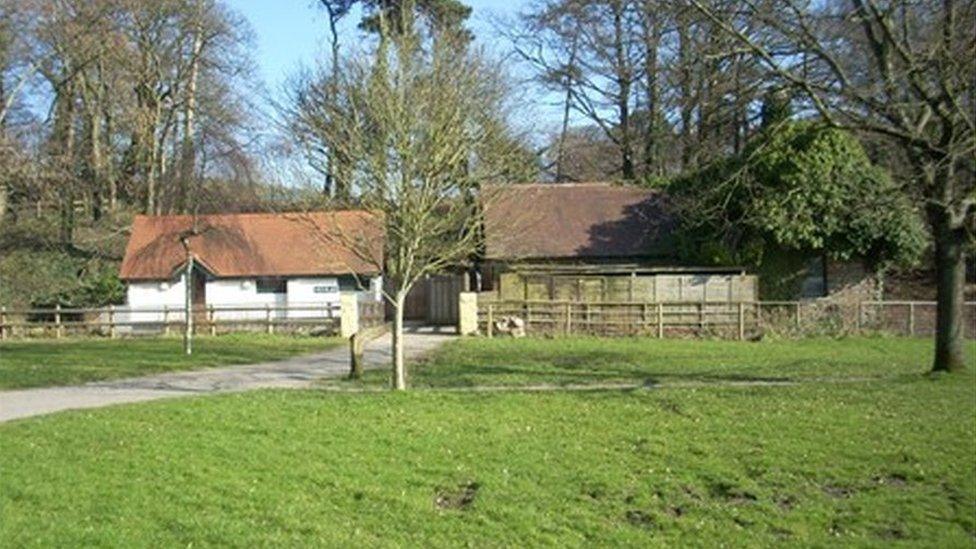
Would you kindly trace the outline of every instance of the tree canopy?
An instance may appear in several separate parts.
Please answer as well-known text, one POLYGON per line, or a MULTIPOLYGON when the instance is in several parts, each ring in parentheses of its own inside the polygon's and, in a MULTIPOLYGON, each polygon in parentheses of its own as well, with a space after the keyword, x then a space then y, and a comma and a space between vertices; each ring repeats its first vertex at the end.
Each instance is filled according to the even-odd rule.
POLYGON ((926 243, 926 235, 920 214, 885 171, 871 163, 860 142, 848 132, 813 122, 778 123, 766 129, 747 145, 743 153, 716 162, 690 175, 677 179, 670 187, 684 223, 680 249, 687 259, 721 263, 761 264, 765 255, 775 250, 827 256, 841 260, 862 258, 876 264, 910 265, 917 260, 926 243))

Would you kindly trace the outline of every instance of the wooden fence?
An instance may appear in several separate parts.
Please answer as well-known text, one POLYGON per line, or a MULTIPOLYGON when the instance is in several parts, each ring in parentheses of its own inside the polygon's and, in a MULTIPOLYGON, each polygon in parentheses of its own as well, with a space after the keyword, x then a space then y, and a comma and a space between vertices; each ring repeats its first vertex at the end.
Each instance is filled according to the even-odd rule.
MULTIPOLYGON (((99 308, 70 308, 57 306, 53 308, 16 309, 0 308, 0 339, 27 337, 105 336, 110 337, 181 334, 186 328, 186 309, 181 307, 137 308, 114 306, 99 308)), ((340 312, 339 303, 321 304, 255 305, 232 305, 199 307, 191 309, 194 333, 214 335, 241 331, 262 332, 270 334, 278 332, 299 333, 303 332, 333 334, 339 332, 340 312)), ((384 318, 383 302, 359 302, 360 325, 369 326, 382 323, 384 318)))
MULTIPOLYGON (((752 339, 773 334, 789 337, 808 335, 836 335, 869 331, 908 336, 931 336, 935 330, 935 302, 879 301, 848 303, 824 301, 677 302, 597 302, 509 300, 478 301, 479 332, 492 338, 498 330, 496 322, 513 317, 521 319, 528 335, 572 335, 679 337, 713 337, 737 339, 752 339)), ((964 308, 965 336, 976 339, 976 302, 968 302, 964 308)))

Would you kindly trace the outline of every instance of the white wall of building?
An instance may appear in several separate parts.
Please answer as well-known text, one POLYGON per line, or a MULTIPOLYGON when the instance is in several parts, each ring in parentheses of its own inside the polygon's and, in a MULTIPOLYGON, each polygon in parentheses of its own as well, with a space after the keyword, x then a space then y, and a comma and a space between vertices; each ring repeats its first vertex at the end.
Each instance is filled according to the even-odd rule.
MULTIPOLYGON (((184 307, 185 294, 184 275, 180 274, 176 279, 168 281, 149 281, 129 282, 127 289, 127 306, 130 311, 128 319, 119 318, 123 321, 138 322, 161 322, 166 315, 164 308, 180 309, 184 307), (139 310, 150 310, 147 312, 139 312, 139 310)), ((172 321, 183 318, 182 313, 173 312, 168 315, 172 321)))
POLYGON ((332 309, 337 309, 333 312, 338 317, 338 307, 340 300, 339 280, 335 277, 324 277, 322 278, 295 278, 287 280, 287 302, 290 307, 311 307, 307 309, 289 310, 288 314, 289 318, 300 318, 328 316, 333 313, 332 309))
MULTIPOLYGON (((298 318, 321 317, 329 315, 339 316, 340 288, 338 277, 319 277, 315 278, 291 278, 286 281, 286 293, 272 293, 258 292, 257 279, 211 279, 206 284, 206 305, 214 307, 214 317, 218 320, 240 320, 247 319, 264 320, 269 314, 273 318, 298 318), (276 310, 275 307, 286 307, 300 309, 294 310, 276 310), (237 307, 244 310, 232 310, 237 307)), ((132 322, 160 323, 164 317, 163 308, 183 309, 185 299, 183 275, 172 281, 130 282, 127 291, 127 304, 132 322), (139 312, 148 308, 153 312, 139 312)), ((370 280, 369 290, 358 292, 360 300, 381 300, 382 277, 377 276, 370 280)), ((183 313, 174 311, 167 315, 171 322, 183 321, 183 313)))
POLYGON ((240 319, 264 319, 270 314, 271 318, 282 318, 285 312, 274 308, 286 306, 286 296, 282 293, 266 293, 258 291, 256 279, 214 279, 206 282, 206 304, 215 308, 214 317, 219 320, 240 319), (243 310, 232 310, 237 307, 243 310))

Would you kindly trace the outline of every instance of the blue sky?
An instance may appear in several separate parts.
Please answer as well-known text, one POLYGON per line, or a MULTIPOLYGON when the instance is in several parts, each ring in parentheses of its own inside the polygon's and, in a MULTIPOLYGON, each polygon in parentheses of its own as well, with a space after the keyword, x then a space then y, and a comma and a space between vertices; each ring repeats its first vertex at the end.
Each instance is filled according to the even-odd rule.
MULTIPOLYGON (((261 75, 268 89, 275 95, 290 76, 295 73, 301 65, 312 66, 318 54, 326 53, 329 39, 327 19, 324 9, 318 7, 318 0, 228 0, 228 4, 248 19, 254 29, 257 49, 254 54, 261 75)), ((469 0, 464 2, 473 8, 470 25, 480 42, 494 49, 505 48, 504 44, 495 37, 491 22, 493 18, 514 16, 525 1, 469 0)), ((343 25, 345 43, 354 43, 358 34, 355 27, 359 17, 353 13, 343 25)))

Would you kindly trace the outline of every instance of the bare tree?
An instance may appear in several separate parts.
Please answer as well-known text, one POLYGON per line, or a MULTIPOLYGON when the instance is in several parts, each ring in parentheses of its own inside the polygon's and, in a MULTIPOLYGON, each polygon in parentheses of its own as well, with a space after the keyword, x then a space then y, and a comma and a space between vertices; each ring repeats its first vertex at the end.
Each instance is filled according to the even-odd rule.
MULTIPOLYGON (((464 46, 466 37, 441 30, 434 40, 430 30, 415 29, 411 32, 380 32, 375 52, 368 58, 347 57, 320 79, 330 79, 330 86, 318 88, 334 92, 309 95, 307 85, 298 88, 288 115, 297 138, 307 146, 336 152, 351 160, 349 176, 359 207, 382 215, 385 227, 385 251, 382 258, 374 258, 368 243, 351 241, 347 244, 367 261, 381 261, 388 281, 383 295, 393 308, 393 388, 406 389, 407 380, 403 356, 403 305, 408 292, 422 277, 462 264, 475 251, 479 236, 480 212, 476 195, 483 184, 497 181, 519 141, 505 135, 505 89, 498 67, 464 46)), ((413 21, 400 21, 396 28, 413 29, 413 21)), ((404 9, 399 17, 410 18, 413 11, 404 9)))
POLYGON ((976 4, 970 1, 934 0, 907 2, 896 0, 835 0, 821 3, 796 0, 743 0, 730 10, 717 9, 700 0, 690 0, 698 11, 762 63, 770 75, 803 95, 813 113, 834 126, 885 138, 899 148, 913 169, 906 190, 924 202, 935 245, 935 264, 937 275, 937 317, 936 346, 933 371, 962 370, 965 364, 962 315, 966 244, 972 241, 976 203, 976 164, 974 124, 976 68, 972 60, 976 54, 976 4))
MULTIPOLYGON (((741 148, 751 125, 748 109, 761 95, 761 86, 751 60, 710 20, 699 17, 687 1, 637 0, 607 0, 596 2, 573 0, 539 0, 520 16, 520 25, 508 25, 501 31, 512 40, 517 54, 533 68, 537 80, 544 88, 565 95, 562 136, 569 135, 568 116, 570 109, 601 130, 617 151, 617 167, 601 176, 628 179, 664 177, 694 169, 741 148), (678 154, 664 155, 665 150, 673 150, 678 154)), ((556 180, 565 178, 566 155, 558 152, 566 147, 565 137, 556 141, 556 180)), ((717 4, 730 4, 729 0, 709 0, 717 4)))

